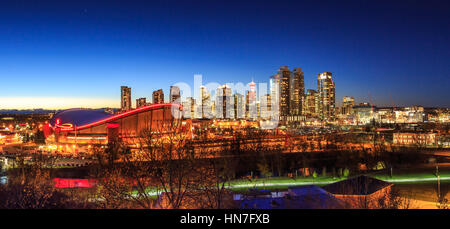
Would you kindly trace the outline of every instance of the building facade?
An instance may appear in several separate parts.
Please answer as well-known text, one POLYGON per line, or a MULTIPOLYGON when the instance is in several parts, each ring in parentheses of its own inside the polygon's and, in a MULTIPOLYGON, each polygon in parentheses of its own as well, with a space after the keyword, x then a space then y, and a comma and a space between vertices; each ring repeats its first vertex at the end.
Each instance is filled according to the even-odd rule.
POLYGON ((121 86, 121 111, 123 112, 131 110, 131 88, 130 88, 126 86, 121 86))
POLYGON ((319 117, 324 120, 333 120, 335 115, 334 113, 335 109, 335 86, 332 77, 332 73, 330 72, 319 73, 317 79, 318 83, 319 105, 319 117))
POLYGON ((162 89, 161 89, 154 91, 152 95, 153 104, 159 104, 164 103, 164 93, 162 89))
POLYGON ((319 103, 318 95, 317 91, 312 89, 308 89, 307 91, 306 98, 306 103, 305 115, 309 117, 317 117, 318 115, 318 101, 319 103))
POLYGON ((303 109, 302 105, 302 101, 305 96, 304 79, 304 74, 301 69, 302 68, 298 67, 296 68, 295 68, 292 74, 292 79, 291 96, 291 103, 290 107, 291 109, 290 114, 294 116, 298 115, 302 115, 302 111, 303 109))
POLYGON ((225 85, 219 86, 217 89, 216 97, 215 110, 215 117, 219 119, 225 119, 234 118, 234 98, 232 95, 232 90, 229 86, 225 85))
POLYGON ((395 132, 397 133, 393 133, 393 142, 394 144, 403 145, 411 145, 424 146, 428 146, 435 145, 436 143, 436 134, 434 133, 427 133, 407 132, 395 132))
POLYGON ((343 101, 341 113, 344 115, 348 115, 352 114, 353 110, 353 107, 355 104, 354 98, 349 96, 344 96, 343 99, 343 101))
POLYGON ((288 67, 289 66, 283 66, 278 70, 278 74, 280 78, 280 83, 279 108, 280 120, 282 124, 286 124, 287 122, 288 117, 291 113, 291 73, 288 67))
POLYGON ((211 96, 209 91, 207 87, 203 86, 200 87, 200 91, 201 101, 200 99, 201 105, 200 103, 201 111, 201 118, 206 119, 212 119, 214 116, 212 111, 212 107, 211 96))
POLYGON ((140 99, 136 99, 136 108, 142 107, 147 105, 146 100, 146 98, 138 98, 140 99))
POLYGON ((178 103, 182 102, 179 100, 181 99, 180 96, 180 88, 176 86, 170 86, 170 103, 178 103))

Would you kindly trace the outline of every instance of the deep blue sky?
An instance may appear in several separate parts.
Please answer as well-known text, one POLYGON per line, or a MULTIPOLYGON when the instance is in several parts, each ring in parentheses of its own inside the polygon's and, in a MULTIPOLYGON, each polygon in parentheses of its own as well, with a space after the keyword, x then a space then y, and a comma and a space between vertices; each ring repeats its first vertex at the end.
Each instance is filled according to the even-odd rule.
MULTIPOLYGON (((167 93, 170 85, 181 81, 192 83, 194 74, 203 74, 203 82, 216 82, 220 83, 241 82, 248 83, 252 78, 257 82, 267 82, 280 66, 302 67, 305 74, 305 87, 315 89, 317 74, 326 71, 333 72, 338 102, 346 95, 354 96, 358 102, 369 102, 369 93, 374 104, 381 105, 400 105, 450 106, 450 4, 445 1, 365 1, 361 0, 349 1, 188 1, 28 1, 6 0, 0 2, 0 73, 1 81, 0 100, 36 98, 53 98, 58 97, 107 99, 119 102, 121 84, 132 87, 133 98, 151 96, 152 91, 161 88, 167 93)), ((36 107, 43 106, 37 101, 36 107)))

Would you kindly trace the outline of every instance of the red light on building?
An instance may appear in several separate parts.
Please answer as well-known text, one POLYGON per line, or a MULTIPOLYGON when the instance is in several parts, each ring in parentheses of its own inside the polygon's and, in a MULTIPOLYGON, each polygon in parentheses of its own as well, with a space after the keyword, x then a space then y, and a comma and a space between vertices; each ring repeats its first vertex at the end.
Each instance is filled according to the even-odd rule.
POLYGON ((58 188, 72 188, 79 187, 90 188, 95 186, 96 182, 95 180, 91 179, 79 179, 59 178, 54 178, 53 180, 55 183, 55 187, 58 188))
POLYGON ((118 128, 119 126, 119 124, 117 123, 108 123, 107 126, 107 128, 118 128))
POLYGON ((43 133, 44 133, 44 137, 46 138, 52 134, 53 134, 53 129, 52 129, 50 124, 48 123, 42 127, 43 133))

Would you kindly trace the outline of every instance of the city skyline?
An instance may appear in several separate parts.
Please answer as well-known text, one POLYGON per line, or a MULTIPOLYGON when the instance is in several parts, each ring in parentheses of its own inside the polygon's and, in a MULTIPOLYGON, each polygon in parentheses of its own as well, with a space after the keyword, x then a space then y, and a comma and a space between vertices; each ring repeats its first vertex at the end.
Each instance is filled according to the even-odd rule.
MULTIPOLYGON (((53 209, 48 221, 38 212, 39 222, 54 222, 56 211, 67 209, 95 209, 94 215, 106 209, 141 209, 144 214, 134 214, 130 222, 142 215, 147 225, 163 225, 222 227, 273 227, 290 220, 297 225, 310 225, 301 219, 306 217, 322 224, 321 219, 337 222, 349 220, 332 220, 328 214, 307 215, 314 209, 362 209, 450 209, 450 0, 271 0, 107 0, 45 1, 15 0, 0 2, 0 209, 53 209), (287 214, 275 214, 274 209, 286 210, 287 214)), ((93 220, 100 223, 117 221, 119 214, 115 214, 93 220)), ((74 217, 64 213, 74 221, 86 221, 78 212, 74 217)), ((34 215, 17 213, 21 220, 34 215)))
POLYGON ((192 83, 194 74, 202 74, 205 82, 233 83, 266 82, 280 66, 301 67, 304 73, 305 89, 316 89, 316 75, 323 72, 331 72, 336 86, 336 102, 340 107, 343 96, 355 97, 355 103, 370 102, 379 106, 404 106, 421 105, 427 107, 450 107, 448 54, 450 33, 444 29, 450 20, 445 16, 447 8, 437 1, 430 3, 390 3, 387 8, 374 3, 360 4, 343 4, 331 3, 326 6, 311 2, 288 2, 258 5, 255 1, 216 3, 195 1, 191 4, 182 3, 172 4, 161 2, 146 3, 142 2, 109 4, 102 2, 91 3, 81 1, 67 5, 46 2, 38 5, 28 3, 25 8, 20 1, 6 4, 1 10, 0 38, 1 60, 0 74, 4 86, 0 94, 0 109, 30 109, 34 108, 57 109, 76 107, 120 107, 118 87, 124 85, 133 88, 133 107, 136 99, 146 97, 150 102, 152 92, 160 88, 168 95, 170 86, 178 82, 192 83), (180 13, 187 8, 188 14, 180 13))
MULTIPOLYGON (((0 98, 0 109, 7 110, 22 110, 39 109, 58 110, 72 108, 110 108, 119 109, 124 107, 122 99, 118 98, 78 97, 63 97, 20 97, 16 98, 10 97, 0 98)), ((143 104, 139 105, 139 102, 145 101, 145 99, 149 99, 149 104, 162 103, 162 99, 166 103, 173 102, 170 95, 171 89, 175 85, 170 85, 168 91, 166 88, 152 89, 149 95, 140 97, 136 97, 131 91, 131 87, 125 86, 121 86, 121 90, 126 87, 129 90, 127 98, 127 106, 126 110, 137 108, 143 104), (156 92, 162 95, 161 101, 155 102, 153 97, 156 92), (165 99, 164 95, 169 95, 165 99)), ((337 108, 345 105, 341 102, 347 97, 356 98, 354 104, 354 105, 363 104, 369 104, 382 107, 401 107, 416 106, 449 108, 444 106, 423 106, 422 104, 414 103, 411 105, 401 105, 395 104, 391 97, 391 104, 378 104, 374 101, 378 100, 372 97, 368 91, 368 97, 362 99, 351 95, 344 95, 341 97, 333 98, 337 108)), ((272 93, 270 87, 270 79, 271 79, 278 74, 273 74, 267 82, 258 82, 266 85, 268 88, 267 93, 260 94, 255 98, 259 103, 261 98, 272 93)), ((259 90, 256 83, 253 80, 243 85, 253 85, 246 89, 246 93, 248 93, 250 88, 253 87, 253 90, 259 90)), ((311 90, 320 91, 317 84, 317 87, 307 88, 303 88, 304 97, 306 96, 306 92, 311 90)), ((295 76, 290 74, 296 74, 293 68, 291 72, 288 66, 281 66, 279 70, 286 68, 289 72, 290 78, 295 76)), ((243 82, 229 82, 220 84, 224 86, 230 84, 241 83, 243 82)), ((182 95, 179 100, 183 101, 193 97, 187 97, 182 95)), ((318 79, 323 74, 333 74, 330 72, 318 73, 318 79)), ((191 94, 196 90, 199 91, 204 85, 199 88, 192 88, 191 94)), ((289 86, 286 90, 290 91, 288 94, 292 93, 294 89, 289 86)), ((234 91, 234 88, 232 94, 233 96, 240 93, 234 91)), ((204 82, 204 84, 216 83, 218 82, 204 82)), ((295 67, 295 70, 302 70, 298 67, 295 67)), ((176 82, 180 84, 185 82, 176 82)), ((335 86, 333 82, 333 91, 335 86)), ((213 96, 217 91, 212 93, 213 96)), ((215 90, 219 90, 220 86, 215 90)))

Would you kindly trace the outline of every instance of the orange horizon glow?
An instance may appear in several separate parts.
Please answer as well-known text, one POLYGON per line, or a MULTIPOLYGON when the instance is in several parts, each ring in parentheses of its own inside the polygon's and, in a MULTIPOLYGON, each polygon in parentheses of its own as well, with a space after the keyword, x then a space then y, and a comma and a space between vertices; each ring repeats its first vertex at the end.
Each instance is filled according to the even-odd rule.
POLYGON ((51 97, 0 97, 0 109, 16 109, 20 110, 27 109, 57 109, 80 108, 103 108, 108 107, 113 108, 120 107, 120 99, 96 98, 73 98, 51 97))

